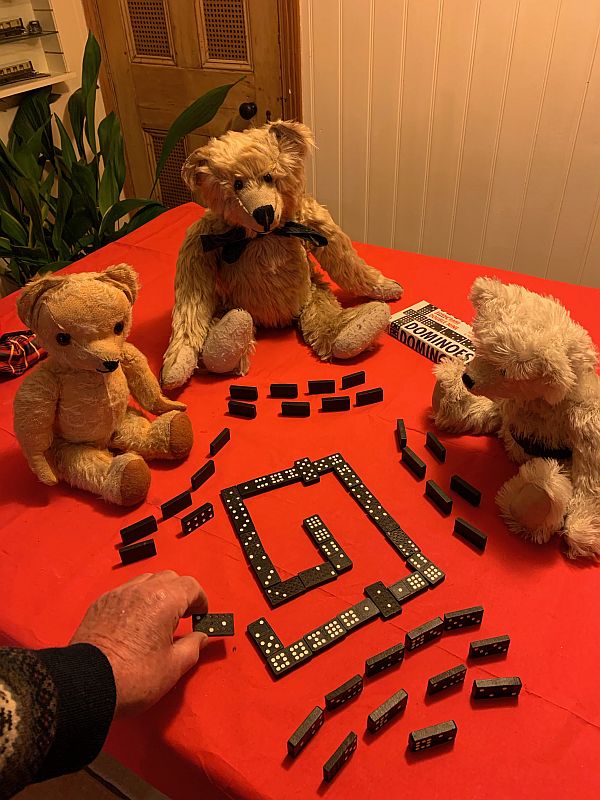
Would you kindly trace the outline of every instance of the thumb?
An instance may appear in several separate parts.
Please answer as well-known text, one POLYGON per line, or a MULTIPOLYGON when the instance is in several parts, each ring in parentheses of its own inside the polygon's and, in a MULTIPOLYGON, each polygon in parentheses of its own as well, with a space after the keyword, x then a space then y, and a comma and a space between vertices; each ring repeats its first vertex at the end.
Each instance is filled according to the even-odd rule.
POLYGON ((207 644, 208 638, 206 634, 199 632, 192 632, 173 642, 173 652, 176 668, 180 677, 195 665, 198 661, 201 649, 207 644))

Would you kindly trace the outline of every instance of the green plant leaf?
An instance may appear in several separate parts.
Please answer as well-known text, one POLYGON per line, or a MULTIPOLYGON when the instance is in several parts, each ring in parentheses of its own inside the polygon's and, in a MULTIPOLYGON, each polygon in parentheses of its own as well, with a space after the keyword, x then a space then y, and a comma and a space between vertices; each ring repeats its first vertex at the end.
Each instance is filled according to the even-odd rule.
POLYGON ((76 163, 72 165, 71 176, 73 182, 80 193, 89 199, 88 207, 96 207, 97 195, 97 185, 95 175, 89 165, 80 163, 76 163))
POLYGON ((47 252, 43 226, 41 205, 38 193, 33 191, 29 181, 25 178, 18 176, 15 180, 15 187, 29 216, 31 228, 31 233, 34 237, 31 243, 41 247, 47 252))
POLYGON ((159 216, 167 209, 159 203, 153 203, 142 208, 134 215, 130 221, 117 231, 115 239, 121 238, 123 236, 130 233, 155 218, 159 216))
POLYGON ((38 130, 42 129, 41 144, 41 151, 48 160, 54 162, 54 147, 51 127, 50 92, 52 87, 48 86, 25 95, 21 101, 11 127, 9 143, 15 138, 23 142, 29 140, 38 130))
POLYGON ((49 263, 47 263, 38 270, 40 275, 44 274, 48 272, 54 272, 63 268, 71 264, 73 260, 62 259, 64 260, 59 260, 49 263))
POLYGON ((84 145, 83 132, 85 121, 85 102, 81 87, 71 94, 67 103, 67 109, 78 152, 81 158, 85 158, 85 150, 84 145))
POLYGON ((76 161, 76 155, 70 137, 58 115, 54 114, 54 118, 59 132, 61 145, 61 152, 62 160, 70 172, 72 166, 76 161))
POLYGON ((112 164, 108 164, 105 168, 101 178, 98 197, 98 203, 101 214, 103 215, 117 202, 120 193, 115 179, 114 172, 112 164))
POLYGON ((123 138, 119 122, 113 111, 100 123, 98 130, 98 136, 105 169, 112 165, 113 174, 118 190, 119 197, 123 188, 126 175, 126 171, 124 151, 123 138))
POLYGON ((27 231, 23 226, 20 221, 4 209, 0 209, 0 228, 3 234, 4 234, 16 244, 26 246, 28 241, 28 236, 27 231))
POLYGON ((90 30, 85 48, 82 65, 82 92, 85 111, 85 134, 91 149, 94 155, 97 151, 95 117, 95 110, 97 87, 101 58, 100 49, 97 40, 90 30))
POLYGON ((60 177, 58 183, 58 195, 56 207, 54 227, 52 234, 52 244, 62 260, 69 255, 69 249, 63 239, 63 232, 71 204, 73 194, 71 189, 67 182, 64 178, 60 177))
POLYGON ((7 173, 12 178, 11 172, 17 176, 23 177, 24 173, 23 172, 3 141, 0 139, 0 165, 4 165, 6 168, 5 177, 7 173))
POLYGON ((158 181, 163 168, 172 150, 181 139, 193 131, 207 124, 212 120, 220 108, 231 88, 244 79, 243 77, 233 83, 220 86, 212 89, 196 100, 181 113, 172 124, 167 132, 161 153, 157 163, 152 193, 158 181))
POLYGON ((130 198, 116 202, 106 213, 103 218, 99 231, 99 235, 101 239, 106 235, 114 233, 116 223, 124 216, 139 208, 156 207, 160 209, 160 213, 166 209, 155 200, 136 198, 130 198))

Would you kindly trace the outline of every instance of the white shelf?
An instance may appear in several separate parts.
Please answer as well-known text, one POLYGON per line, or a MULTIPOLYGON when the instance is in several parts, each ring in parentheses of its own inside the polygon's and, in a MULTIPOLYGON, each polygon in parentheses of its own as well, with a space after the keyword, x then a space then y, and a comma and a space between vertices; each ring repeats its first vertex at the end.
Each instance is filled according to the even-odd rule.
POLYGON ((27 81, 17 82, 9 84, 0 90, 0 100, 22 93, 58 83, 75 77, 75 72, 64 72, 44 76, 27 81))

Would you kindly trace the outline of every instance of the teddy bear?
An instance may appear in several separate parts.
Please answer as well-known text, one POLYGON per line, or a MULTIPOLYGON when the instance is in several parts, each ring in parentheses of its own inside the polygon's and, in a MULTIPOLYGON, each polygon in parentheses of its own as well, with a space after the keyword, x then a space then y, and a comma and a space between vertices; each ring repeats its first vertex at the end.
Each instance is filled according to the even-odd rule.
POLYGON ((367 264, 358 256, 348 236, 336 225, 326 208, 305 192, 305 160, 313 144, 312 131, 298 122, 278 121, 240 132, 230 131, 193 152, 182 166, 182 178, 207 209, 203 217, 189 228, 179 253, 176 271, 172 331, 161 374, 163 387, 173 388, 185 385, 201 359, 205 369, 217 373, 247 374, 254 349, 254 327, 281 327, 297 323, 304 340, 321 359, 349 359, 370 348, 388 324, 390 312, 386 302, 401 297, 402 287, 367 264), (374 301, 343 309, 308 255, 315 251, 320 264, 343 290, 374 301))
POLYGON ((14 431, 31 469, 44 484, 53 485, 60 480, 100 496, 109 502, 124 506, 136 505, 147 496, 151 475, 145 459, 183 459, 189 454, 193 440, 192 427, 184 404, 164 397, 144 355, 126 340, 131 328, 132 310, 139 288, 137 273, 128 264, 118 264, 100 272, 44 276, 29 283, 23 290, 17 302, 18 313, 24 324, 36 333, 49 356, 24 379, 14 400, 14 431), (129 404, 130 392, 140 406, 158 417, 152 422, 129 404))
POLYGON ((467 364, 460 360, 445 360, 435 368, 437 379, 432 402, 435 422, 443 430, 467 434, 498 434, 512 460, 520 465, 518 472, 499 489, 496 501, 509 527, 538 543, 547 542, 556 531, 562 533, 569 558, 597 556, 600 552, 600 384, 596 372, 598 357, 589 333, 571 319, 568 312, 556 299, 539 295, 515 284, 505 284, 495 279, 480 277, 473 284, 470 295, 476 313, 473 323, 473 337, 476 349, 475 357, 467 364))

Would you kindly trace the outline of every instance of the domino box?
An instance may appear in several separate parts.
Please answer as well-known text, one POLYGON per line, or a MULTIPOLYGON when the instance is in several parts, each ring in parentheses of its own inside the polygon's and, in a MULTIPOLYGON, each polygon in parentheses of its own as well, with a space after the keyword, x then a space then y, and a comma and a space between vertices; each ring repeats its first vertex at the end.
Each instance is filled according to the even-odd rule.
POLYGON ((392 315, 388 331, 390 335, 427 358, 437 363, 445 356, 461 357, 467 362, 471 361, 475 354, 475 348, 471 339, 472 327, 425 300, 423 300, 392 315))

